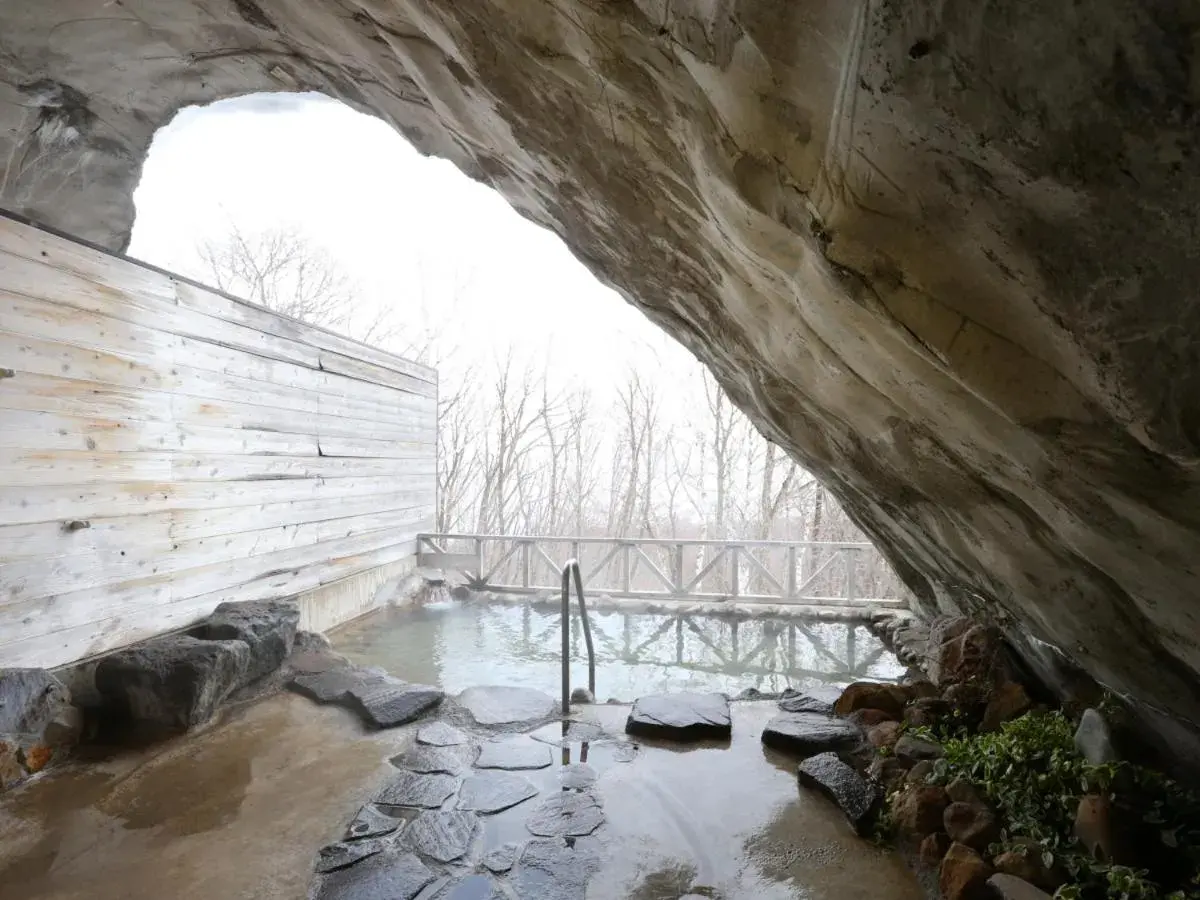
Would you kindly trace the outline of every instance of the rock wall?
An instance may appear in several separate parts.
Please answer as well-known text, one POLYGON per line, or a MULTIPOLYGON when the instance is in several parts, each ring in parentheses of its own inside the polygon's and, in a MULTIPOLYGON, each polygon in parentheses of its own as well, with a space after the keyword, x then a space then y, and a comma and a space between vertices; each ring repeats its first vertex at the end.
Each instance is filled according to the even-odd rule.
POLYGON ((981 3, 964 0, 616 0, 133 0, 39 4, 0 0, 0 205, 85 238, 120 248, 132 224, 131 190, 152 133, 182 106, 260 90, 320 90, 390 121, 426 152, 441 154, 502 192, 519 211, 561 234, 582 260, 706 362, 761 429, 819 475, 903 574, 927 612, 960 609, 990 614, 1043 669, 1069 656, 1112 689, 1136 697, 1161 734, 1180 741, 1200 724, 1199 561, 1200 309, 1192 294, 1200 272, 1196 241, 1200 164, 1195 138, 1200 8, 1195 2, 981 3))

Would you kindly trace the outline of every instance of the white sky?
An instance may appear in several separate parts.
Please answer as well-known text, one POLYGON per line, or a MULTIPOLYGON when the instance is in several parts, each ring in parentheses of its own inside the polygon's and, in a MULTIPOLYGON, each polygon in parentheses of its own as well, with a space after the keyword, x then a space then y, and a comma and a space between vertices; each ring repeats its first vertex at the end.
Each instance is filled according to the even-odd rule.
POLYGON ((419 323, 423 316, 450 321, 441 334, 471 358, 485 358, 511 343, 522 357, 537 361, 547 354, 554 383, 585 382, 601 395, 622 378, 634 357, 668 383, 696 370, 693 357, 591 275, 555 235, 523 219, 492 189, 468 179, 448 161, 423 157, 386 124, 319 95, 260 94, 183 111, 155 137, 135 198, 137 216, 129 255, 202 280, 194 248, 205 240, 218 240, 234 224, 249 233, 277 226, 297 228, 327 250, 361 286, 366 305, 382 302, 399 305, 419 323))

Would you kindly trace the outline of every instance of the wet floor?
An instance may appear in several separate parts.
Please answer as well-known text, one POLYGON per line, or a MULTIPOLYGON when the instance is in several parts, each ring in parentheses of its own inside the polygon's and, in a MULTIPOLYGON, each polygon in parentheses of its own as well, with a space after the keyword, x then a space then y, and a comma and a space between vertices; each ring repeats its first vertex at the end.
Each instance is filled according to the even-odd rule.
MULTIPOLYGON (((751 687, 769 693, 827 685, 842 686, 857 680, 899 679, 905 669, 863 623, 601 611, 589 613, 597 658, 598 696, 628 702, 650 693, 685 690, 722 692, 732 695, 751 687)), ((360 664, 382 667, 405 680, 440 685, 454 693, 472 685, 500 682, 554 692, 560 680, 561 641, 560 614, 552 609, 473 600, 446 600, 410 608, 386 608, 351 622, 329 635, 337 650, 360 664)), ((587 684, 586 653, 578 620, 573 623, 573 685, 587 684)))
MULTIPOLYGON (((100 900, 298 899, 305 897, 316 850, 338 837, 361 804, 395 772, 385 760, 411 744, 414 727, 365 736, 350 715, 285 693, 233 712, 205 732, 145 751, 55 772, 0 798, 0 894, 5 900, 86 898, 100 900)), ((797 789, 794 761, 763 748, 758 738, 774 704, 734 704, 733 742, 681 750, 663 744, 592 741, 586 751, 607 820, 594 837, 605 863, 588 884, 589 900, 675 900, 689 893, 726 900, 856 900, 918 900, 917 883, 897 858, 857 839, 839 813, 819 797, 797 789)), ((505 842, 529 840, 524 824, 530 811, 518 807, 487 819, 473 857, 505 842)), ((619 707, 586 707, 582 715, 619 737, 627 710, 619 707)), ((563 769, 559 765, 526 774, 546 797, 560 791, 563 769)), ((572 742, 554 753, 556 763, 579 763, 584 745, 572 742)))

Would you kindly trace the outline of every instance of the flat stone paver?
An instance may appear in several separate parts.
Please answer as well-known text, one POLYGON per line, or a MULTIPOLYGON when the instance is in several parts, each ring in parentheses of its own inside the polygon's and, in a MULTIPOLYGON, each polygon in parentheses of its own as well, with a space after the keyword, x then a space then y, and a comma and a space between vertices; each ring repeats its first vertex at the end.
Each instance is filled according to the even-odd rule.
POLYGON ((442 747, 417 744, 404 753, 391 758, 390 762, 396 767, 418 773, 432 774, 437 773, 455 775, 463 773, 470 767, 469 759, 471 754, 470 748, 466 746, 456 746, 442 747))
POLYGON ((523 900, 585 900, 588 882, 599 868, 599 861, 594 851, 578 845, 569 846, 561 839, 531 841, 525 848, 508 879, 516 895, 523 900))
POLYGON ((731 734, 731 723, 728 700, 722 694, 682 692, 671 694, 651 695, 637 700, 626 722, 626 732, 632 735, 682 741, 729 738, 731 734))
POLYGON ((581 743, 591 743, 607 739, 611 740, 600 727, 587 722, 569 721, 552 723, 530 732, 529 736, 536 740, 544 742, 552 746, 563 747, 581 743), (567 727, 565 733, 563 727, 565 723, 567 727))
POLYGON ((863 742, 863 733, 856 724, 845 719, 814 712, 783 713, 772 718, 766 725, 762 733, 762 742, 768 746, 807 757, 822 753, 853 748, 863 742))
POLYGON ((342 842, 328 845, 319 851, 315 871, 319 873, 325 873, 349 866, 383 850, 383 843, 378 840, 360 840, 352 842, 342 842))
POLYGON ((454 882, 442 893, 438 895, 438 900, 490 900, 504 896, 497 888, 495 882, 486 875, 467 875, 454 882))
POLYGON ((385 806, 428 808, 438 808, 458 789, 460 779, 444 774, 419 774, 405 771, 401 771, 389 784, 384 787, 374 799, 374 803, 385 806))
POLYGON ((383 852, 372 856, 359 863, 326 875, 315 895, 315 900, 412 900, 424 887, 435 879, 435 874, 412 853, 383 852))
POLYGON ((465 689, 457 700, 472 716, 477 723, 487 726, 526 724, 534 723, 553 715, 558 703, 546 693, 528 688, 506 686, 482 686, 465 689))
POLYGON ((406 844, 424 855, 445 863, 455 860, 466 854, 479 828, 479 821, 473 813, 454 810, 431 810, 422 813, 408 825, 402 837, 406 844))
POLYGON ((485 854, 481 862, 483 866, 493 873, 502 874, 509 871, 514 865, 523 845, 515 842, 509 842, 493 849, 485 854))
POLYGON ((826 715, 832 715, 834 711, 834 702, 820 697, 805 693, 780 698, 777 704, 780 710, 791 713, 816 713, 826 715))
POLYGON ((377 728, 389 728, 410 722, 439 705, 445 696, 442 690, 432 686, 407 683, 380 670, 349 665, 323 671, 297 674, 288 685, 291 689, 317 702, 340 705, 357 713, 365 723, 377 728))
POLYGON ((362 807, 348 826, 345 835, 346 840, 360 839, 377 836, 394 832, 403 823, 399 819, 386 815, 368 803, 362 807))
POLYGON ((553 761, 552 748, 546 744, 535 740, 525 735, 513 735, 486 741, 481 745, 479 754, 475 761, 475 768, 482 769, 524 770, 541 769, 550 766, 553 761))
POLYGON ((559 781, 563 788, 574 790, 585 790, 593 785, 597 779, 597 772, 589 765, 585 763, 573 763, 559 768, 559 781))
POLYGON ((562 792, 547 799, 534 810, 526 822, 527 829, 533 834, 544 837, 577 837, 587 835, 596 830, 604 821, 604 813, 597 799, 591 794, 572 792, 562 792))
POLYGON ((525 777, 514 773, 499 771, 486 771, 466 778, 463 782, 457 801, 457 809, 472 810, 485 814, 496 813, 512 807, 529 799, 538 793, 537 788, 525 777))
POLYGON ((416 742, 420 744, 443 747, 467 744, 469 740, 468 734, 446 722, 438 721, 422 726, 419 730, 416 737, 416 742))

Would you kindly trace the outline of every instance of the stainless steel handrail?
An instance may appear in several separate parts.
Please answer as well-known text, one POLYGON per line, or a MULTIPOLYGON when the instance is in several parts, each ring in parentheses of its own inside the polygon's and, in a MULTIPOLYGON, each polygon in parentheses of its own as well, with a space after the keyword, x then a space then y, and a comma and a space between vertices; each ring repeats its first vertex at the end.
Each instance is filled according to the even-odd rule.
POLYGON ((564 566, 562 572, 562 714, 566 717, 570 712, 570 635, 571 631, 570 612, 570 588, 573 575, 579 606, 583 631, 588 655, 588 686, 593 702, 596 696, 595 675, 595 657, 580 568, 577 559, 570 559, 564 566))

